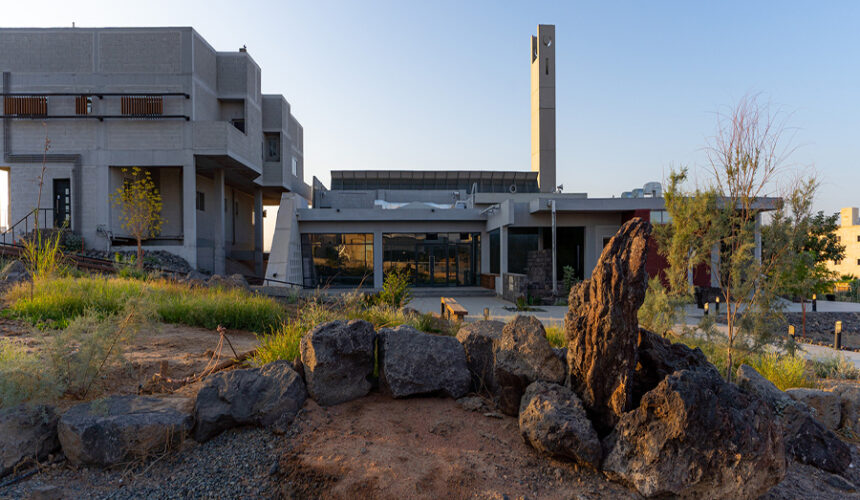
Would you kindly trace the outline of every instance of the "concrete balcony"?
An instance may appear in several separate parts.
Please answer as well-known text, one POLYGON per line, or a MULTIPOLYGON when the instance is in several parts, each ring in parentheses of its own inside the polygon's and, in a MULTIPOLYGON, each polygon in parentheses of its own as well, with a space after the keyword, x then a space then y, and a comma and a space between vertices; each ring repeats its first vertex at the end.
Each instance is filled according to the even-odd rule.
POLYGON ((227 156, 241 163, 261 176, 263 172, 262 161, 258 158, 259 154, 255 147, 260 140, 260 137, 252 137, 241 132, 228 122, 215 121, 193 122, 193 147, 195 155, 216 156, 227 156))

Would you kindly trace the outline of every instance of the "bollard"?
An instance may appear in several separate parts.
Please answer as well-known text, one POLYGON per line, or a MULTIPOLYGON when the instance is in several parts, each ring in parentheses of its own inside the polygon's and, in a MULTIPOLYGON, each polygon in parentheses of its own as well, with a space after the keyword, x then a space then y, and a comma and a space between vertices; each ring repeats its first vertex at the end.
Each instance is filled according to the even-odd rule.
POLYGON ((484 320, 489 320, 489 317, 490 311, 488 307, 485 307, 483 311, 484 320))
POLYGON ((817 312, 817 294, 813 294, 812 297, 812 310, 813 312, 817 312))
POLYGON ((793 340, 795 340, 795 326, 793 325, 789 325, 788 328, 788 333, 789 337, 793 340))
POLYGON ((834 345, 834 349, 839 350, 841 349, 842 321, 836 321, 835 326, 834 345))
POLYGON ((720 299, 718 295, 715 299, 715 304, 716 304, 715 308, 715 312, 718 316, 719 315, 719 311, 720 299))
POLYGON ((709 315, 709 303, 706 302, 704 305, 704 315, 707 316, 709 315))

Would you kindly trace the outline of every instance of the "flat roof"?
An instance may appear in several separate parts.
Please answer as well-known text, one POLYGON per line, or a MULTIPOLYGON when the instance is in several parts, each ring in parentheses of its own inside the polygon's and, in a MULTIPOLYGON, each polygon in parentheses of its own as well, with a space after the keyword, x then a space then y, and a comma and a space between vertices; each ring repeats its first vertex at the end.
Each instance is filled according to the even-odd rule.
POLYGON ((538 172, 526 171, 495 171, 473 170, 331 170, 331 177, 332 181, 343 179, 424 179, 431 180, 456 179, 512 180, 537 180, 538 172))

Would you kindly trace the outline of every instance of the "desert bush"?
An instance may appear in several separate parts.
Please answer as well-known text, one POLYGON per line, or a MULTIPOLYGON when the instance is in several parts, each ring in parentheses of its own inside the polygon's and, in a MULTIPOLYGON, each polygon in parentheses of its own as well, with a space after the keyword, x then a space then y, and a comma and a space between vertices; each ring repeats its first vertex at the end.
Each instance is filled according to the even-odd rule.
POLYGON ((652 278, 648 280, 648 287, 646 291, 645 299, 638 312, 638 319, 641 326, 664 337, 671 330, 678 321, 681 314, 683 304, 679 302, 677 298, 670 297, 659 278, 652 278))
POLYGON ((565 266, 562 268, 563 274, 563 286, 566 294, 568 294, 573 286, 577 284, 580 280, 576 277, 575 273, 575 269, 571 266, 565 266))
POLYGON ((61 246, 63 231, 44 231, 36 230, 31 236, 21 241, 22 249, 21 257, 30 274, 36 279, 45 278, 61 275, 68 268, 61 246))
POLYGON ((564 333, 564 329, 562 325, 556 324, 551 324, 545 327, 546 337, 552 347, 564 347, 566 344, 564 333))
POLYGON ((860 378, 860 370, 850 361, 843 356, 837 356, 815 359, 811 361, 812 369, 816 377, 824 379, 850 379, 852 380, 860 378))
POLYGON ((407 270, 393 269, 385 273, 383 284, 383 288, 377 296, 377 303, 397 308, 402 307, 409 303, 412 297, 411 292, 410 276, 407 270))
POLYGON ((63 391, 62 386, 56 377, 54 371, 48 368, 41 357, 34 353, 28 352, 23 348, 9 340, 0 338, 0 408, 11 407, 27 401, 46 401, 59 396, 63 391))
POLYGON ((795 387, 815 387, 814 380, 807 375, 807 362, 799 354, 791 355, 772 352, 761 355, 754 356, 747 362, 762 375, 776 385, 780 390, 784 390, 795 387))
POLYGON ((159 280, 145 282, 131 279, 92 276, 80 278, 61 278, 35 281, 32 299, 28 287, 19 285, 11 289, 7 296, 10 302, 7 314, 32 323, 64 328, 75 318, 90 313, 106 317, 120 313, 131 298, 138 297, 150 304, 155 311, 158 319, 164 322, 214 329, 220 324, 226 328, 253 331, 260 333, 270 331, 280 325, 283 320, 283 308, 274 300, 239 289, 209 288, 191 288, 186 285, 159 280))

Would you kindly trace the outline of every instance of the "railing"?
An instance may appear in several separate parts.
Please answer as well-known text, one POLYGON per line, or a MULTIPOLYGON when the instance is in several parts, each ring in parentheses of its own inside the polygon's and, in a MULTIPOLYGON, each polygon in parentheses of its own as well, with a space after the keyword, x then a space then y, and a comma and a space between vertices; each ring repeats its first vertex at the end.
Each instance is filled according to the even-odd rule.
POLYGON ((39 208, 29 212, 22 218, 6 230, 0 236, 4 245, 16 244, 20 238, 29 234, 31 230, 35 230, 37 226, 41 228, 54 228, 53 214, 53 210, 48 208, 39 208), (40 216, 43 221, 41 224, 37 224, 40 216), (47 221, 50 220, 50 225, 47 221), (49 220, 49 213, 51 216, 49 220))

